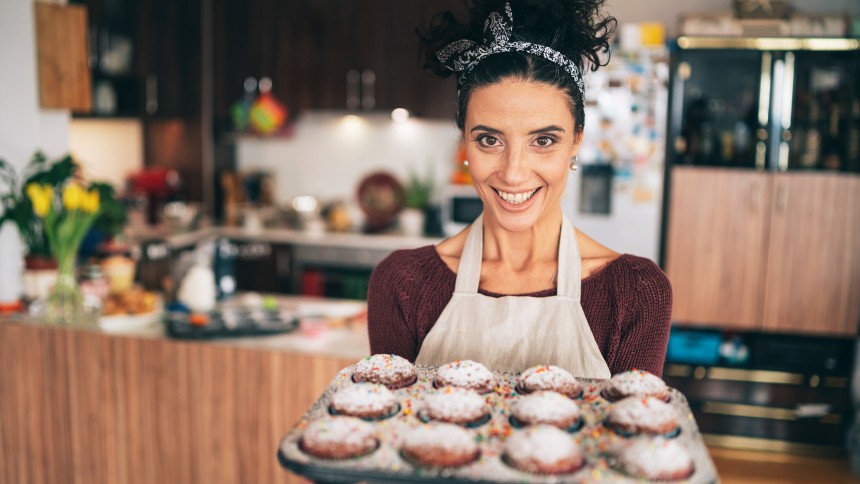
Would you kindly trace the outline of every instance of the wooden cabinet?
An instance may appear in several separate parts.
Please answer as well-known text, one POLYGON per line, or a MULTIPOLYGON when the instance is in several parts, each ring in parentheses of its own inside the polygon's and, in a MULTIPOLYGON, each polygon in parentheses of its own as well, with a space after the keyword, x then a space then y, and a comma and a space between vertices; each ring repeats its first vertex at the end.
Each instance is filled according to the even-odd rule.
POLYGON ((772 330, 854 336, 860 319, 860 177, 818 173, 814 174, 785 173, 773 175, 773 207, 770 226, 770 242, 766 257, 766 285, 764 293, 763 329, 772 330))
POLYGON ((139 2, 137 9, 137 34, 138 44, 137 76, 141 81, 141 115, 152 118, 199 117, 202 98, 200 92, 202 81, 201 63, 202 41, 201 0, 148 0, 139 2))
POLYGON ((86 29, 86 55, 92 81, 92 109, 81 113, 86 116, 109 117, 136 117, 141 113, 140 101, 141 83, 136 71, 136 61, 138 54, 139 45, 135 30, 137 20, 136 11, 138 0, 71 0, 72 3, 80 4, 86 8, 89 14, 86 29))
POLYGON ((311 2, 283 2, 275 0, 214 0, 214 112, 217 125, 229 127, 230 106, 242 97, 245 77, 270 77, 273 82, 273 94, 285 103, 294 114, 310 109, 359 110, 387 110, 402 106, 420 116, 452 117, 456 110, 454 79, 437 80, 422 70, 418 57, 418 40, 414 30, 432 17, 433 13, 446 8, 462 7, 461 3, 453 0, 423 0, 404 2, 400 0, 323 0, 311 2), (349 71, 356 71, 361 76, 353 85, 346 79, 349 71), (358 96, 358 104, 348 100, 350 91, 358 96))
POLYGON ((716 326, 721 328, 854 336, 860 316, 860 177, 821 173, 763 173, 743 170, 691 167, 672 168, 665 266, 674 290, 673 320, 682 325, 716 326))
POLYGON ((40 104, 42 108, 57 109, 68 109, 78 112, 89 112, 92 106, 91 85, 91 78, 87 62, 87 11, 85 7, 73 5, 65 6, 37 2, 33 5, 35 9, 39 78, 40 104))
POLYGON ((677 167, 672 170, 670 219, 667 240, 666 271, 672 283, 674 297, 673 320, 692 325, 708 325, 742 329, 756 327, 761 317, 761 301, 765 275, 762 269, 762 259, 767 241, 765 231, 770 213, 770 184, 766 174, 740 170, 677 167))

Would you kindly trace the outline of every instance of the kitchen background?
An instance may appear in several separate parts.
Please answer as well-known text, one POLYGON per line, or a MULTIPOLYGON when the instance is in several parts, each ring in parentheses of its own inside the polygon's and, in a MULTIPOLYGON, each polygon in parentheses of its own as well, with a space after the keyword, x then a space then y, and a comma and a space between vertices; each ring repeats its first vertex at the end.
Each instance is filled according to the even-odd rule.
MULTIPOLYGON (((418 69, 412 28, 441 8, 460 6, 460 1, 279 2, 274 0, 85 0, 69 3, 88 7, 88 20, 80 36, 88 81, 69 75, 51 88, 43 50, 59 27, 40 26, 32 0, 4 0, 0 12, 0 158, 21 167, 37 148, 54 157, 71 151, 87 175, 111 182, 125 197, 131 213, 129 240, 141 243, 139 281, 159 288, 164 270, 181 276, 194 261, 194 243, 216 232, 233 248, 216 248, 215 276, 232 276, 230 290, 363 299, 370 269, 391 250, 433 243, 474 217, 476 207, 461 166, 458 132, 453 121, 455 87, 452 80, 434 80, 418 69), (432 201, 415 233, 401 214, 375 211, 360 194, 384 196, 386 187, 407 185, 415 178, 433 181, 432 201), (67 92, 80 81, 88 88, 51 105, 45 93, 67 92)), ((860 302, 860 58, 860 9, 854 0, 795 0, 793 20, 735 19, 733 0, 655 1, 613 0, 608 5, 620 24, 610 66, 587 76, 586 137, 580 156, 583 168, 570 178, 563 209, 581 230, 613 249, 654 259, 668 272, 675 294, 674 325, 664 378, 687 395, 699 423, 713 446, 844 457, 858 399, 851 393, 860 302), (819 38, 817 42, 791 43, 796 38, 819 38)), ((0 275, 22 272, 21 248, 13 226, 0 228, 0 275)), ((0 302, 16 300, 22 291, 20 277, 1 277, 0 302)), ((746 2, 779 10, 785 1, 746 2)))

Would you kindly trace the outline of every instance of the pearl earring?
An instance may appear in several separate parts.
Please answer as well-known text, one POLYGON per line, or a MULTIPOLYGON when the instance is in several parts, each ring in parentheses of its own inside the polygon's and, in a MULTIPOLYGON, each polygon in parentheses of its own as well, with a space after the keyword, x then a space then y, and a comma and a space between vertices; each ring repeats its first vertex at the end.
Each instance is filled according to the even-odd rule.
POLYGON ((463 162, 463 166, 468 167, 469 167, 469 162, 468 160, 464 160, 463 162))
POLYGON ((575 157, 571 159, 569 166, 570 170, 575 172, 578 168, 577 162, 578 158, 578 156, 575 156, 575 157))

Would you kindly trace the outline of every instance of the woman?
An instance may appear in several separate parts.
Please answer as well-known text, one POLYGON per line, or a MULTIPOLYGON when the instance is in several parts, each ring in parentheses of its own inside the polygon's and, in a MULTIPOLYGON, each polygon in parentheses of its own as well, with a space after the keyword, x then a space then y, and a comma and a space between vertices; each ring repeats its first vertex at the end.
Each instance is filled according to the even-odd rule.
POLYGON ((459 359, 472 359, 498 370, 520 370, 539 364, 558 364, 580 377, 602 378, 637 367, 661 376, 671 317, 671 289, 666 277, 653 262, 636 256, 616 253, 574 229, 563 215, 561 201, 569 173, 576 169, 576 155, 583 137, 583 67, 598 68, 616 21, 600 12, 604 0, 477 2, 470 8, 470 23, 460 25, 449 11, 436 16, 422 39, 428 67, 436 74, 458 76, 458 123, 466 146, 467 164, 484 207, 482 216, 462 232, 434 246, 395 252, 382 262, 372 274, 369 291, 369 333, 372 353, 394 353, 420 364, 437 365, 459 359))

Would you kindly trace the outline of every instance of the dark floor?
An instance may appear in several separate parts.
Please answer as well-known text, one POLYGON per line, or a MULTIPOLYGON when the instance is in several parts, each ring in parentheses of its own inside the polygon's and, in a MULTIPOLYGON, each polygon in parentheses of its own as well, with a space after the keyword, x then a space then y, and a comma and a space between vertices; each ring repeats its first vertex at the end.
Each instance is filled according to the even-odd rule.
POLYGON ((786 454, 740 450, 719 449, 713 448, 711 454, 723 484, 752 483, 860 483, 860 476, 854 476, 851 471, 848 459, 809 457, 786 454))

